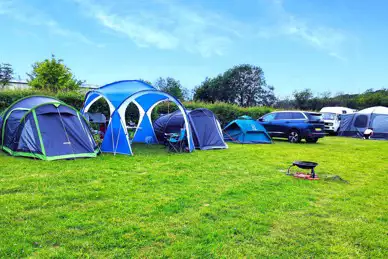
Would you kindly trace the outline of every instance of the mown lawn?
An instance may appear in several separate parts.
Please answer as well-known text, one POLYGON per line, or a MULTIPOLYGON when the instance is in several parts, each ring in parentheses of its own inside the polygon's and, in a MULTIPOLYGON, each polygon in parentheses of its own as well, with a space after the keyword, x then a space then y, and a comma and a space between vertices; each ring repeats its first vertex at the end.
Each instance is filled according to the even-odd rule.
POLYGON ((290 144, 281 140, 272 145, 244 145, 232 144, 228 150, 195 152, 191 154, 168 154, 160 147, 134 146, 134 157, 105 155, 92 159, 47 162, 21 158, 10 157, 0 152, 0 258, 29 256, 36 257, 99 257, 103 258, 122 257, 260 257, 351 257, 388 258, 388 141, 369 141, 346 138, 328 137, 316 144, 290 144), (284 171, 293 160, 312 160, 318 162, 317 172, 321 177, 337 175, 349 182, 331 180, 311 181, 299 180, 285 175, 284 171))

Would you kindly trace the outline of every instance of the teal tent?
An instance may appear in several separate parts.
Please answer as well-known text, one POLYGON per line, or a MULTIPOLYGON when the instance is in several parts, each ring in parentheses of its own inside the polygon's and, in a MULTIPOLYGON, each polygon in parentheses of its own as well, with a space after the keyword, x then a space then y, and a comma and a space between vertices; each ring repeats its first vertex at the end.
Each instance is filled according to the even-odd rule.
POLYGON ((248 116, 242 116, 237 119, 229 123, 224 129, 224 141, 230 141, 238 143, 247 144, 260 144, 258 143, 268 144, 272 143, 271 137, 268 134, 264 127, 252 118, 248 116))

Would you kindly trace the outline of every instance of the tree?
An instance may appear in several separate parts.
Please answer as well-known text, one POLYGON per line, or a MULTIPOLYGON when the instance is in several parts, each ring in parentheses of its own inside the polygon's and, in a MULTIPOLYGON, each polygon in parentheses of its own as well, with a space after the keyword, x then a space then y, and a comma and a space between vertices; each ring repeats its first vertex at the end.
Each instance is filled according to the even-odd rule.
POLYGON ((208 102, 223 101, 221 102, 235 103, 243 107, 259 105, 265 105, 270 106, 274 104, 276 100, 274 93, 274 87, 266 84, 263 70, 259 67, 247 64, 243 64, 232 68, 212 79, 207 78, 200 86, 196 87, 194 95, 194 99, 208 102))
POLYGON ((238 104, 243 107, 252 106, 260 104, 260 95, 263 94, 265 95, 265 91, 263 88, 266 84, 263 71, 260 67, 249 65, 240 65, 228 70, 224 74, 225 85, 224 85, 230 94, 231 101, 238 104))
POLYGON ((279 98, 278 97, 274 106, 276 108, 283 109, 287 110, 295 108, 295 103, 293 99, 292 99, 288 96, 286 96, 286 97, 282 99, 279 98))
POLYGON ((193 97, 194 100, 214 103, 214 102, 218 101, 222 101, 227 102, 228 97, 228 93, 227 92, 222 90, 223 86, 223 76, 221 75, 216 76, 218 77, 212 78, 208 78, 208 77, 202 82, 200 86, 195 87, 193 97))
POLYGON ((62 59, 56 59, 54 55, 52 55, 51 59, 46 59, 41 62, 37 62, 32 65, 33 70, 30 74, 26 74, 30 77, 29 78, 28 82, 31 87, 38 89, 52 91, 52 92, 67 91, 77 90, 83 82, 75 78, 70 69, 64 64, 62 59))
POLYGON ((173 96, 182 101, 186 99, 188 96, 188 90, 181 85, 180 81, 170 77, 165 78, 159 77, 156 81, 154 85, 156 87, 160 90, 165 92, 173 96))
POLYGON ((2 63, 4 64, 0 64, 0 85, 3 90, 7 84, 8 85, 11 80, 12 80, 14 72, 12 67, 11 65, 7 63, 2 63))
POLYGON ((294 91, 293 94, 296 108, 304 110, 308 110, 310 108, 309 103, 310 99, 314 98, 313 97, 313 94, 311 90, 312 89, 305 89, 301 91, 294 91))

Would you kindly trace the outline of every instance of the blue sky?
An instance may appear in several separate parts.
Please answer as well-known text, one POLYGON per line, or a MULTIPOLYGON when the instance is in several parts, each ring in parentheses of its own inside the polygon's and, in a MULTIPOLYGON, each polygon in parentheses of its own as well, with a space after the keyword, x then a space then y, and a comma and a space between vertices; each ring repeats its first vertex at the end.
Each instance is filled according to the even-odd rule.
POLYGON ((246 63, 257 65, 263 68, 268 83, 274 85, 276 94, 283 97, 289 95, 296 89, 312 88, 315 93, 327 91, 359 93, 369 88, 388 87, 388 15, 388 1, 382 0, 367 1, 359 0, 224 0, 197 0, 193 1, 153 0, 146 1, 138 0, 0 0, 0 62, 7 62, 12 64, 17 74, 25 79, 25 73, 30 71, 32 63, 49 57, 52 53, 64 60, 78 78, 93 84, 103 84, 118 80, 143 78, 152 81, 159 77, 171 76, 181 81, 184 86, 190 89, 202 82, 206 76, 212 77, 237 64, 246 63))

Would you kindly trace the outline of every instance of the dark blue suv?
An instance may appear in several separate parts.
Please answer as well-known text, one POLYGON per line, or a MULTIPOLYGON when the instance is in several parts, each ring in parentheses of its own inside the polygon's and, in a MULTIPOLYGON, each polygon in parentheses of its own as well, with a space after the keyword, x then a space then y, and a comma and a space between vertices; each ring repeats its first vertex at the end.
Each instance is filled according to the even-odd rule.
POLYGON ((273 112, 265 115, 258 119, 259 123, 264 126, 270 136, 273 137, 287 138, 289 142, 293 143, 297 143, 304 139, 309 143, 316 143, 320 137, 321 138, 325 136, 324 129, 324 122, 322 118, 320 113, 307 112, 297 111, 281 111, 277 112, 273 112))

